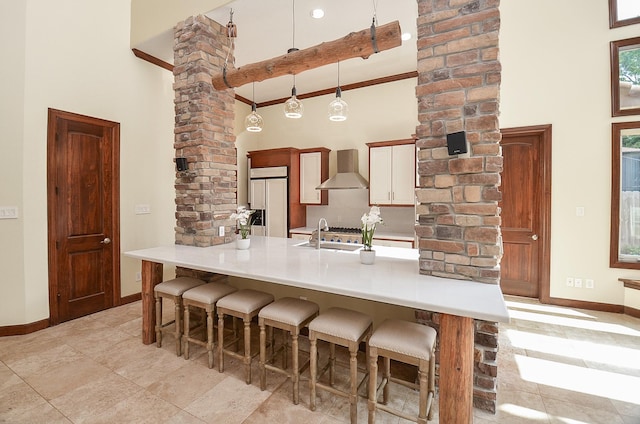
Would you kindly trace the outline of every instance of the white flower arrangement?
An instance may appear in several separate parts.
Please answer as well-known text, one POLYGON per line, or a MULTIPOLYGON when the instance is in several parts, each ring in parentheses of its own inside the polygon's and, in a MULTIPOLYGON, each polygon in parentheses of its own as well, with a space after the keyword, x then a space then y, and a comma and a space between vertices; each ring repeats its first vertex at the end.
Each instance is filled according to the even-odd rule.
POLYGON ((229 219, 235 219, 238 223, 238 229, 240 233, 242 239, 246 239, 248 237, 251 227, 252 222, 251 215, 256 211, 252 210, 248 210, 245 206, 238 206, 237 212, 231 214, 229 219))
POLYGON ((362 241, 364 246, 364 250, 372 250, 372 243, 373 237, 377 224, 384 224, 383 220, 380 215, 380 209, 376 206, 372 206, 369 212, 364 214, 361 219, 362 223, 362 241))

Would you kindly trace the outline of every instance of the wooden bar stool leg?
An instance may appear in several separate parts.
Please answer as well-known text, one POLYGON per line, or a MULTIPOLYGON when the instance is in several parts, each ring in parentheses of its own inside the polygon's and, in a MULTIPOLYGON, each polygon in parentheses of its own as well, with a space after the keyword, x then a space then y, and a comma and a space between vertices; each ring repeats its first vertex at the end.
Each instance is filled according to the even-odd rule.
POLYGON ((181 325, 182 321, 182 297, 175 298, 175 327, 176 349, 176 353, 179 357, 182 353, 181 344, 181 333, 182 329, 181 325))
MULTIPOLYGON (((218 371, 222 374, 224 371, 224 354, 223 350, 224 330, 224 314, 219 312, 218 317, 218 358, 218 371)), ((235 324, 234 329, 235 331, 235 324)))
POLYGON ((266 331, 266 327, 263 323, 260 327, 260 358, 259 362, 260 376, 260 386, 261 390, 266 390, 266 370, 265 366, 266 358, 266 342, 267 336, 266 331))
MULTIPOLYGON (((282 369, 287 369, 288 365, 288 360, 289 340, 289 332, 283 329, 281 332, 283 348, 282 365, 282 369)), ((293 333, 291 333, 292 338, 293 337, 293 333)))
POLYGON ((390 370, 390 358, 388 357, 383 357, 384 365, 384 371, 383 378, 388 382, 384 385, 383 390, 383 399, 382 403, 386 405, 388 403, 389 395, 389 391, 391 375, 390 370))
POLYGON ((349 398, 350 408, 350 415, 351 423, 357 423, 357 389, 358 385, 357 372, 357 347, 355 348, 350 348, 350 394, 349 398))
MULTIPOLYGON (((299 373, 298 342, 298 334, 291 332, 292 342, 291 346, 292 352, 292 363, 293 397, 293 401, 296 406, 299 402, 299 373)), ((286 359, 287 350, 285 348, 284 354, 286 359)))
POLYGON ((330 365, 329 372, 329 376, 330 386, 334 386, 335 382, 335 361, 336 363, 335 354, 335 345, 334 343, 330 343, 329 347, 330 351, 329 361, 330 365))
POLYGON ((162 326, 162 298, 156 294, 155 296, 156 312, 156 321, 155 325, 156 339, 156 343, 157 347, 161 347, 162 337, 161 324, 162 326))
POLYGON ((310 409, 315 412, 316 406, 316 390, 317 368, 318 357, 317 346, 317 341, 314 336, 310 336, 310 409))
POLYGON ((190 349, 188 340, 190 336, 190 312, 188 306, 184 308, 184 326, 185 326, 183 334, 184 342, 184 359, 187 360, 189 359, 189 349, 190 349))
POLYGON ((206 347, 208 354, 208 365, 210 369, 214 367, 214 313, 212 310, 208 310, 207 313, 206 323, 207 329, 207 343, 206 347))
POLYGON ((368 402, 368 408, 369 412, 368 417, 368 424, 374 424, 375 422, 376 407, 377 397, 377 379, 378 367, 377 362, 378 356, 376 352, 371 352, 370 355, 369 369, 368 402))
POLYGON ((250 325, 251 321, 247 319, 244 319, 244 360, 243 360, 245 368, 245 378, 246 384, 251 384, 251 363, 250 340, 251 336, 250 331, 250 325))
POLYGON ((418 371, 419 385, 419 405, 418 424, 427 424, 427 403, 428 397, 427 376, 427 372, 420 366, 418 371))

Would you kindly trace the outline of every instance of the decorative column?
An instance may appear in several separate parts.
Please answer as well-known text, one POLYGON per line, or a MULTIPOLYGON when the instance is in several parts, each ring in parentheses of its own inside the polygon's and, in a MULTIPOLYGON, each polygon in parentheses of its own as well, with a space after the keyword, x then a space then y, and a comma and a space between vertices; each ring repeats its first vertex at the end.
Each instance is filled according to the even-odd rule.
MULTIPOLYGON (((500 24, 499 0, 418 0, 418 85, 416 89, 420 125, 416 128, 419 182, 416 190, 418 222, 416 228, 420 252, 420 273, 434 276, 475 281, 479 284, 499 284, 500 276, 499 264, 501 253, 499 203, 501 196, 499 190, 502 161, 498 117, 501 68, 498 58, 498 36, 500 24), (465 130, 469 152, 449 157, 445 135, 465 130)), ((498 328, 495 324, 417 310, 416 316, 419 321, 439 328, 440 385, 448 395, 440 398, 440 422, 468 422, 472 419, 470 409, 455 408, 456 399, 467 399, 473 391, 473 405, 495 412, 497 364, 496 360, 498 328), (474 363, 456 362, 450 355, 460 350, 475 357, 474 363), (456 385, 456 379, 465 379, 473 372, 473 388, 456 385)))
POLYGON ((229 47, 225 28, 202 14, 178 23, 174 32, 175 148, 177 157, 187 157, 189 174, 176 174, 176 244, 204 247, 229 242, 233 239, 232 227, 236 224, 228 220, 229 214, 237 208, 237 159, 234 130, 234 91, 230 89, 218 91, 213 88, 211 76, 222 71, 229 47), (224 236, 220 236, 219 227, 224 227, 224 236))

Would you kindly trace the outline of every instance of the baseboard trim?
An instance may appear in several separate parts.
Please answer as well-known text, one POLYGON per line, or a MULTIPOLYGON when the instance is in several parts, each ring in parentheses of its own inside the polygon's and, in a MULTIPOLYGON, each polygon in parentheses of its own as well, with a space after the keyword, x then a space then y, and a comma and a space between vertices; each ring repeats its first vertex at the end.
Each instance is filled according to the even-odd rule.
POLYGON ((624 307, 624 312, 625 314, 635 318, 640 318, 640 310, 627 306, 624 307))
POLYGON ((138 293, 123 297, 120 298, 119 305, 122 305, 135 302, 141 300, 141 293, 138 293))
POLYGON ((549 302, 550 304, 559 306, 576 308, 606 312, 617 313, 626 313, 625 310, 626 308, 622 305, 618 305, 596 302, 568 299, 560 298, 556 298, 550 297, 549 302))
POLYGON ((49 327, 49 319, 42 320, 27 324, 4 326, 0 327, 0 337, 20 335, 24 335, 38 331, 49 327))

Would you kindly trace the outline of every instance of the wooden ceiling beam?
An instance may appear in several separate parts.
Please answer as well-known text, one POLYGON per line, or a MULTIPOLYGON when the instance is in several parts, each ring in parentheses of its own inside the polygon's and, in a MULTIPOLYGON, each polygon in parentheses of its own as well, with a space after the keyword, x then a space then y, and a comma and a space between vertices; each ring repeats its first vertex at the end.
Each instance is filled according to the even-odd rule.
POLYGON ((398 20, 375 28, 375 39, 371 28, 367 28, 355 33, 351 33, 340 39, 323 43, 306 49, 294 51, 278 57, 251 64, 235 69, 229 69, 214 76, 212 82, 215 89, 220 90, 237 87, 253 82, 257 82, 289 74, 293 75, 322 66, 357 57, 367 58, 374 53, 397 47, 402 44, 400 26, 398 20))

